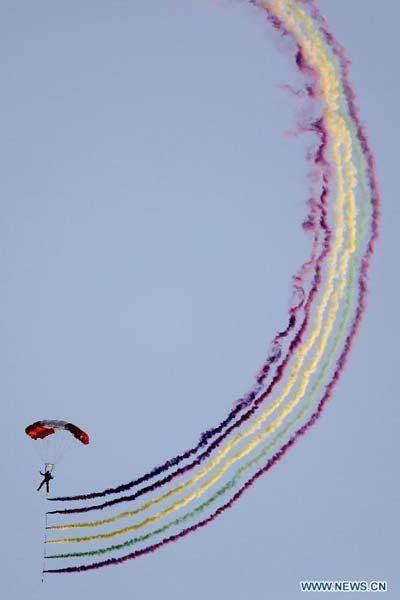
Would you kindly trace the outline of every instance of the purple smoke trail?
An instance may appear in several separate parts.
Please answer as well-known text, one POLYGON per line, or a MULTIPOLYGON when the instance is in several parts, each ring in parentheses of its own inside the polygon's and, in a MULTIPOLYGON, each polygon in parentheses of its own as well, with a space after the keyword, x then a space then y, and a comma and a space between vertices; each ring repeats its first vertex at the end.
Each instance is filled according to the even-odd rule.
MULTIPOLYGON (((302 299, 297 305, 289 310, 290 315, 288 325, 285 330, 277 333, 271 344, 272 351, 267 361, 257 374, 257 386, 245 398, 238 400, 226 419, 217 426, 201 434, 199 442, 197 446, 167 461, 162 465, 153 469, 152 471, 133 481, 115 488, 106 489, 102 492, 95 492, 90 494, 64 497, 49 498, 50 501, 67 501, 92 499, 114 493, 125 491, 156 476, 181 462, 196 453, 208 443, 210 439, 220 432, 235 419, 237 415, 255 399, 267 376, 271 367, 281 357, 281 346, 280 341, 287 337, 297 324, 297 314, 305 303, 302 299)), ((298 274, 293 277, 293 289, 297 295, 304 295, 301 283, 312 264, 321 264, 328 253, 324 250, 317 260, 313 254, 311 259, 301 267, 298 274)), ((316 207, 320 205, 312 198, 309 203, 312 208, 309 215, 303 225, 304 229, 310 230, 315 219, 316 207)), ((315 233, 315 240, 313 244, 313 253, 318 244, 318 233, 315 233)), ((308 298, 313 300, 316 292, 312 288, 308 298)), ((319 219, 326 224, 326 212, 319 219)), ((249 412, 244 416, 246 421, 254 412, 249 412)), ((311 302, 307 301, 309 307, 311 302)))

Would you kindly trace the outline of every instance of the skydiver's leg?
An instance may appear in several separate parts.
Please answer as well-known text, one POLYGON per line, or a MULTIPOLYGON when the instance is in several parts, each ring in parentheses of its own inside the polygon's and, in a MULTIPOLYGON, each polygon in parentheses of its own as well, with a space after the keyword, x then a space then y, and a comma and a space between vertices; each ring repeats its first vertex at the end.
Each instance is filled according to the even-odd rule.
POLYGON ((49 481, 46 481, 46 489, 48 495, 49 492, 49 481))
POLYGON ((43 480, 37 489, 38 492, 40 489, 41 489, 45 482, 45 480, 43 480))

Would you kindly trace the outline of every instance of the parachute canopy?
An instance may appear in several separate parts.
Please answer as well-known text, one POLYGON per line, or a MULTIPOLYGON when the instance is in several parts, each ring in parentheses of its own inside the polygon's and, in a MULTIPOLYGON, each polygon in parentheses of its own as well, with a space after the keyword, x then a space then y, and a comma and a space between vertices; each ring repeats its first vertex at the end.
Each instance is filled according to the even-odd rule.
POLYGON ((26 427, 25 432, 34 440, 46 438, 48 436, 56 433, 59 431, 68 431, 77 439, 85 445, 89 444, 89 437, 87 433, 72 423, 60 420, 43 420, 32 423, 26 427))

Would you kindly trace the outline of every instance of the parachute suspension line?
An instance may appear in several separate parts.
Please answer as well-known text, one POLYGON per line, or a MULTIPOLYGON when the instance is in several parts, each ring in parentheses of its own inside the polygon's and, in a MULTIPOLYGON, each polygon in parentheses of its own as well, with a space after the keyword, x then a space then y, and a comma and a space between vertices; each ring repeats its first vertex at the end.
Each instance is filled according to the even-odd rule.
MULTIPOLYGON (((44 530, 43 551, 43 560, 42 575, 41 582, 44 583, 44 578, 46 566, 46 554, 45 556, 46 551, 47 537, 47 533, 48 519, 47 510, 45 510, 45 525, 44 530)), ((47 493, 46 495, 46 501, 47 499, 47 493)))
MULTIPOLYGON (((46 566, 46 554, 47 536, 48 520, 47 505, 45 511, 44 527, 43 550, 43 560, 42 575, 41 582, 44 583, 44 579, 46 566)), ((51 474, 56 464, 46 462, 44 472, 49 471, 51 474)), ((49 493, 46 486, 46 501, 48 498, 49 493)))
POLYGON ((70 453, 72 449, 78 445, 76 439, 67 432, 61 431, 53 443, 54 445, 53 456, 50 460, 52 459, 57 465, 64 460, 66 456, 70 453))

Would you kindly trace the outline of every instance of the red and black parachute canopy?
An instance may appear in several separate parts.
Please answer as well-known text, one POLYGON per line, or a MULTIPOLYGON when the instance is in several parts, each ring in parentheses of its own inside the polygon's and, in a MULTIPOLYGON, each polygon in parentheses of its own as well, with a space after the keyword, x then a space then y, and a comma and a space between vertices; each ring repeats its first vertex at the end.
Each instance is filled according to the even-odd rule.
POLYGON ((42 439, 59 431, 65 430, 70 432, 73 436, 85 445, 89 444, 89 437, 87 433, 72 423, 59 420, 40 420, 42 421, 37 421, 26 427, 25 431, 33 440, 42 439))

